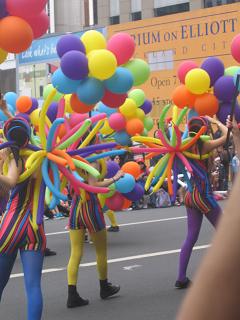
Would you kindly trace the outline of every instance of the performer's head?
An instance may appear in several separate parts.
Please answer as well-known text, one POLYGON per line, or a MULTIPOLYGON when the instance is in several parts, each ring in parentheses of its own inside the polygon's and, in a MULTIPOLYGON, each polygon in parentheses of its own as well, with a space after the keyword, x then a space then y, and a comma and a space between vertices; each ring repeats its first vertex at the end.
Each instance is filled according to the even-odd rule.
POLYGON ((197 133, 198 133, 200 129, 204 126, 207 128, 207 132, 209 128, 209 123, 207 119, 204 117, 192 117, 188 122, 188 128, 189 136, 193 136, 197 133))

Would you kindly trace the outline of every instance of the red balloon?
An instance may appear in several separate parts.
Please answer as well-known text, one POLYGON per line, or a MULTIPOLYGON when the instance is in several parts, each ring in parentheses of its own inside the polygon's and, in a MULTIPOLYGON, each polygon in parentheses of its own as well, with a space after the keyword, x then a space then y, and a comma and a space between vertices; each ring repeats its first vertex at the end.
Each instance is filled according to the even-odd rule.
POLYGON ((201 95, 196 98, 194 106, 195 110, 199 115, 199 116, 203 116, 207 115, 212 117, 213 116, 217 113, 219 108, 219 104, 218 100, 214 95, 209 93, 204 93, 206 94, 201 95))
POLYGON ((39 14, 43 11, 46 6, 47 2, 47 0, 7 0, 6 4, 7 10, 10 14, 10 15, 23 17, 27 17, 34 16, 39 14))
POLYGON ((125 209, 129 208, 131 206, 132 202, 132 201, 127 199, 127 198, 124 197, 124 202, 122 208, 122 210, 125 209))
POLYGON ((33 38, 33 32, 29 24, 23 19, 18 17, 12 16, 8 16, 0 20, 0 48, 1 48, 6 51, 12 53, 19 53, 24 51, 28 49, 32 42, 33 38))
POLYGON ((115 56, 117 60, 118 65, 126 64, 133 55, 135 50, 135 44, 134 40, 129 34, 125 33, 117 33, 110 38, 107 45, 107 49, 112 52, 115 56))
POLYGON ((185 85, 181 85, 174 89, 174 90, 172 94, 172 99, 175 105, 180 108, 184 108, 186 106, 189 108, 193 108, 195 101, 195 100, 197 96, 193 94, 189 91, 188 90, 185 85))
POLYGON ((72 94, 70 101, 71 107, 74 112, 82 114, 89 112, 94 108, 94 105, 88 105, 79 100, 77 95, 75 94, 76 93, 72 94))
POLYGON ((231 46, 231 53, 233 57, 236 61, 240 63, 240 34, 239 34, 235 36, 232 41, 231 46))
POLYGON ((107 106, 111 108, 117 108, 122 105, 125 101, 127 97, 127 94, 117 94, 110 92, 112 91, 105 90, 105 93, 101 101, 107 106))
POLYGON ((122 208, 124 204, 124 198, 122 194, 118 192, 116 192, 112 197, 108 198, 107 198, 105 203, 107 207, 111 210, 116 211, 120 211, 122 208))
POLYGON ((177 71, 179 80, 180 80, 180 82, 184 84, 185 82, 185 77, 187 73, 191 70, 195 68, 198 68, 197 62, 196 64, 194 61, 188 60, 189 61, 185 61, 180 64, 177 71))
POLYGON ((39 15, 32 17, 28 17, 24 19, 29 23, 33 31, 34 39, 36 39, 40 37, 46 33, 49 27, 49 17, 44 10, 39 15))

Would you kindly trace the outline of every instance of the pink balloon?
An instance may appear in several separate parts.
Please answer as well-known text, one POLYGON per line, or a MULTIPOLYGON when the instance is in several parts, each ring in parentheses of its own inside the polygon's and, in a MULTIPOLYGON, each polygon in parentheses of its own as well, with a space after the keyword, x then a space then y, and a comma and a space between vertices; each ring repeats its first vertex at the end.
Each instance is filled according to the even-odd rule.
POLYGON ((122 114, 118 113, 116 113, 112 114, 109 118, 109 125, 113 130, 118 131, 124 130, 126 126, 126 122, 125 118, 122 114))
POLYGON ((110 38, 107 45, 107 49, 113 53, 116 57, 119 66, 120 65, 127 63, 132 56, 133 56, 135 49, 135 44, 134 40, 129 34, 125 33, 117 33, 110 38))
POLYGON ((86 114, 82 114, 72 113, 70 118, 69 123, 71 128, 75 127, 76 125, 85 120, 90 117, 89 116, 86 112, 86 114))
POLYGON ((124 199, 123 195, 118 192, 116 192, 112 197, 108 198, 107 198, 105 203, 107 207, 111 210, 116 211, 120 211, 122 208, 124 204, 124 199))
POLYGON ((26 17, 25 20, 28 22, 32 29, 33 30, 34 38, 35 39, 39 38, 46 33, 49 27, 49 17, 44 10, 39 15, 30 17, 26 17))
POLYGON ((231 53, 233 57, 236 61, 240 63, 240 34, 239 34, 235 36, 232 41, 231 46, 231 53))
POLYGON ((185 84, 185 77, 187 73, 191 70, 195 68, 198 68, 198 66, 194 61, 188 60, 183 62, 179 65, 177 73, 178 73, 178 77, 181 83, 185 84))
POLYGON ((35 16, 41 13, 44 9, 47 3, 47 0, 7 0, 6 4, 7 8, 7 11, 11 14, 9 15, 24 17, 28 17, 35 16))

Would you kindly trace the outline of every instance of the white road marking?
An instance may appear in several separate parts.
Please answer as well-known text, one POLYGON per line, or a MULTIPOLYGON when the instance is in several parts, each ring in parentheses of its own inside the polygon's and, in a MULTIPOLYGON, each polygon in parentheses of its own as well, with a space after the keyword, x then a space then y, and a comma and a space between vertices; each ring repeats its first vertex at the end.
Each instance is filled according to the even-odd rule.
MULTIPOLYGON (((185 219, 188 217, 186 216, 180 216, 178 217, 166 218, 154 220, 141 221, 137 222, 127 223, 123 224, 119 224, 120 228, 121 227, 136 225, 147 224, 151 223, 164 222, 178 220, 185 219)), ((70 232, 67 230, 63 231, 50 233, 46 233, 46 236, 50 236, 55 235, 66 234, 70 232)), ((109 227, 108 225, 107 227, 109 227)))
POLYGON ((133 265, 131 266, 126 266, 122 268, 127 271, 132 271, 137 268, 142 267, 142 265, 133 265))
MULTIPOLYGON (((108 263, 115 263, 119 262, 137 260, 147 258, 162 256, 174 254, 179 253, 181 249, 177 249, 173 250, 163 251, 151 253, 139 255, 124 257, 120 258, 110 259, 109 258, 108 263)), ((44 274, 62 271, 66 271, 66 267, 61 267, 63 268, 57 268, 45 269, 41 272, 44 274)), ((209 243, 206 245, 196 246, 192 249, 195 250, 201 250, 210 247, 209 243)), ((96 262, 92 262, 88 263, 85 263, 80 266, 82 268, 96 266, 96 262)), ((14 274, 9 278, 18 278, 23 277, 23 273, 17 273, 19 274, 14 274)))

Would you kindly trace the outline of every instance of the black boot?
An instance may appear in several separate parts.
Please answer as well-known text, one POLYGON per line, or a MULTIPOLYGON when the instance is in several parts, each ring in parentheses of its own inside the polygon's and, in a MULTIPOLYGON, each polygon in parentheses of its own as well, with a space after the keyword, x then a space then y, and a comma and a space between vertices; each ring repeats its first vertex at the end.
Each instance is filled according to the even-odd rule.
POLYGON ((81 298, 78 293, 76 288, 77 287, 73 285, 69 285, 68 288, 68 293, 67 308, 72 308, 84 306, 89 304, 89 300, 81 298))
POLYGON ((181 281, 177 280, 175 284, 175 288, 180 289, 185 289, 189 287, 189 285, 190 287, 192 283, 190 279, 188 278, 186 278, 185 281, 181 281))
POLYGON ((107 281, 107 279, 105 280, 100 280, 100 297, 103 299, 105 299, 119 292, 120 288, 120 286, 117 286, 113 285, 107 281))

